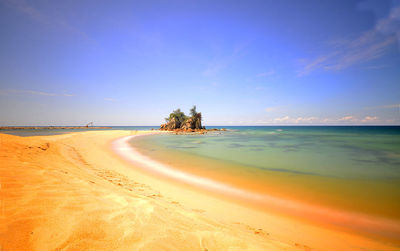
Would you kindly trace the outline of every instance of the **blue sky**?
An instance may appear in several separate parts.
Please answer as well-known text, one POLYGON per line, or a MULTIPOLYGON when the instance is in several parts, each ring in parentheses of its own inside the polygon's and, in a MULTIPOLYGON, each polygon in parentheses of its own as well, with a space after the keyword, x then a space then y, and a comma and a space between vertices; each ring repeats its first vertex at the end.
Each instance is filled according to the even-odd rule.
POLYGON ((345 124, 400 124, 400 1, 293 1, 54 1, 0 0, 0 125, 83 125, 91 121, 98 125, 158 125, 173 109, 180 108, 187 112, 194 103, 203 114, 205 125, 345 124))

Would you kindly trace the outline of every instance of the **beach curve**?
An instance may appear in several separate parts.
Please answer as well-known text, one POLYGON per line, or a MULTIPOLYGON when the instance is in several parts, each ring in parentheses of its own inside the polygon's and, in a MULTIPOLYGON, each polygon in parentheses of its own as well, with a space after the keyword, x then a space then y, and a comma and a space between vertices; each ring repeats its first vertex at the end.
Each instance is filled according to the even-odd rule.
POLYGON ((400 231, 400 223, 394 220, 352 212, 342 211, 324 207, 311 205, 297 201, 289 200, 277 197, 271 195, 258 193, 239 188, 205 177, 199 176, 179 170, 167 164, 152 159, 136 150, 129 142, 136 137, 140 137, 153 134, 152 133, 147 134, 126 136, 112 141, 112 149, 120 156, 137 167, 139 167, 148 172, 170 178, 175 180, 213 193, 236 198, 244 201, 251 202, 255 205, 261 206, 270 210, 288 215, 302 218, 318 224, 329 224, 360 233, 366 234, 370 234, 399 241, 400 231))
POLYGON ((112 142, 126 136, 149 133, 137 131, 115 131, 80 132, 50 136, 20 137, 0 134, 0 246, 4 250, 200 250, 344 250, 372 248, 376 250, 396 250, 396 246, 386 242, 336 230, 331 228, 312 226, 299 221, 260 211, 198 192, 199 189, 184 189, 175 182, 165 181, 151 175, 146 175, 117 155, 112 149, 112 142))

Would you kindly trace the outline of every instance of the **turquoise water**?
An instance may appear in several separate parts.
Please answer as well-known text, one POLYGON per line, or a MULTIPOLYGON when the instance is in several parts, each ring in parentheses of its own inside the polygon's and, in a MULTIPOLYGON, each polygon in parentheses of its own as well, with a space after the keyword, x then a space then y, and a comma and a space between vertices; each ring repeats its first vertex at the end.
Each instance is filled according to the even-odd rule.
POLYGON ((347 126, 335 127, 308 127, 292 126, 290 127, 226 127, 229 131, 211 133, 204 135, 157 135, 145 137, 139 140, 154 144, 153 148, 157 146, 195 155, 244 165, 254 169, 318 176, 326 176, 342 178, 362 178, 387 179, 400 178, 400 127, 351 127, 347 126))
MULTIPOLYGON (((347 178, 400 179, 400 126, 297 126, 277 127, 269 126, 267 127, 224 127, 229 130, 225 132, 212 132, 205 135, 157 135, 140 138, 135 144, 142 142, 143 151, 154 149, 163 150, 172 150, 177 153, 187 153, 193 155, 243 165, 250 169, 261 170, 320 176, 347 178)), ((1 130, 0 133, 6 133, 21 136, 28 136, 51 135, 82 131, 92 131, 97 129, 53 130, 42 130, 17 130, 9 131, 1 130)), ((104 130, 146 130, 157 129, 157 127, 147 126, 115 126, 110 129, 100 129, 104 130)))
MULTIPOLYGON (((161 134, 134 138, 131 143, 137 150, 154 159, 195 174, 210 177, 237 187, 313 204, 376 215, 400 220, 400 126, 394 126, 272 126, 267 127, 226 127, 227 131, 210 132, 204 135, 187 135, 161 134)), ((52 135, 86 130, 79 129, 75 130, 17 130, 0 132, 23 136, 52 135)), ((103 130, 146 130, 157 129, 157 127, 121 126, 103 130)))
POLYGON ((227 131, 210 132, 204 135, 184 135, 166 134, 145 136, 132 139, 131 144, 141 153, 159 161, 201 176, 207 176, 240 188, 321 206, 391 218, 400 219, 400 127, 368 126, 299 126, 274 127, 227 127, 227 131))

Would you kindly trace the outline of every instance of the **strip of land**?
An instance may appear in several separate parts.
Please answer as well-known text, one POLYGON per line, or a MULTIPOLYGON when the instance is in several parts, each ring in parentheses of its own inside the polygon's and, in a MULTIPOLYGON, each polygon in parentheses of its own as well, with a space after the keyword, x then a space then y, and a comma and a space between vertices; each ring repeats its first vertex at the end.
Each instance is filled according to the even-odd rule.
POLYGON ((0 127, 0 130, 58 130, 62 129, 63 130, 82 129, 110 129, 111 127, 91 126, 2 126, 4 127, 0 127))
POLYGON ((74 250, 294 250, 396 250, 396 246, 389 243, 310 224, 252 208, 212 196, 209 192, 205 193, 182 184, 178 184, 168 179, 147 174, 119 157, 112 151, 111 144, 115 139, 138 133, 150 133, 134 131, 92 131, 50 136, 22 137, 0 134, 0 250, 55 250, 59 249, 74 250))

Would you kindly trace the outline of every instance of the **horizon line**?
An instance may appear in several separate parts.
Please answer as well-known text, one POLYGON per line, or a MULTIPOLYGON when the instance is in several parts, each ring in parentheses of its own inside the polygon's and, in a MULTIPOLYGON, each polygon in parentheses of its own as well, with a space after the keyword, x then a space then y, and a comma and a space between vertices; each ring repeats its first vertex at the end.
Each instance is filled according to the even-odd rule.
MULTIPOLYGON (((257 124, 259 125, 207 125, 207 127, 213 127, 211 126, 222 127, 244 127, 248 126, 257 127, 262 127, 283 126, 400 126, 400 124, 271 124, 261 125, 257 124)), ((0 127, 85 127, 87 126, 77 125, 0 125, 0 127)), ((102 127, 160 127, 160 125, 98 125, 94 126, 89 126, 89 128, 102 127)))

